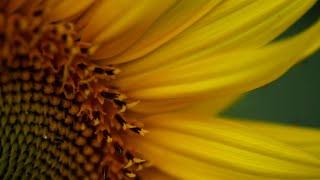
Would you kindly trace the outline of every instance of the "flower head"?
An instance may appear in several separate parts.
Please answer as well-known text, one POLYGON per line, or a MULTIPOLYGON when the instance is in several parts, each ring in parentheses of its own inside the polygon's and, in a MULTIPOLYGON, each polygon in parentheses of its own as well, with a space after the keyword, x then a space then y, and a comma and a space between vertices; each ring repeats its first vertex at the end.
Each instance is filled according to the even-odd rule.
MULTIPOLYGON (((276 125, 263 125, 246 122, 240 125, 235 121, 217 118, 209 120, 209 112, 219 111, 243 93, 263 85, 277 78, 292 66, 319 48, 320 42, 316 37, 320 31, 319 22, 297 36, 279 42, 269 43, 287 28, 314 4, 314 0, 249 1, 218 0, 206 1, 177 1, 173 0, 157 1, 70 0, 60 1, 51 0, 41 1, 13 0, 0 2, 0 140, 0 177, 6 179, 26 178, 73 179, 85 178, 92 179, 160 178, 204 179, 212 177, 230 179, 236 176, 244 178, 319 178, 320 161, 313 153, 296 148, 287 138, 274 137, 268 128, 261 135, 248 128, 258 129, 265 126, 275 130, 284 128, 276 125)), ((319 137, 319 132, 312 130, 302 130, 292 127, 292 131, 299 135, 319 137)))

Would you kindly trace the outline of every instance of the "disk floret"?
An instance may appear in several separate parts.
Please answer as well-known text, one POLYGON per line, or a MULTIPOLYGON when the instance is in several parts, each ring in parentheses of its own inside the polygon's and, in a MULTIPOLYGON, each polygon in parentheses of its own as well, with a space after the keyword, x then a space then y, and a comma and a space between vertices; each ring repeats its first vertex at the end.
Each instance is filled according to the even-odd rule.
POLYGON ((90 57, 96 49, 94 45, 81 41, 81 37, 72 23, 68 22, 60 22, 46 23, 44 13, 41 9, 36 9, 31 13, 10 13, 4 12, 0 13, 0 127, 1 144, 0 149, 0 179, 30 177, 79 179, 85 177, 92 179, 111 178, 116 179, 136 177, 136 172, 144 167, 146 162, 136 156, 136 152, 125 143, 133 135, 143 135, 146 131, 142 129, 142 124, 135 120, 126 118, 126 110, 133 102, 126 97, 118 88, 112 86, 112 82, 120 71, 116 67, 109 65, 100 66, 91 62, 90 57))

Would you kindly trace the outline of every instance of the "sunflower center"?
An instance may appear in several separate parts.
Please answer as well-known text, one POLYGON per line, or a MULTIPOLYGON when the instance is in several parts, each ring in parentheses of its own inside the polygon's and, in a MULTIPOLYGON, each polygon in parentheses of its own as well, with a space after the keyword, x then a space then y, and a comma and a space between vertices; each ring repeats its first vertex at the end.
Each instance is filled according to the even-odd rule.
POLYGON ((127 104, 125 96, 116 88, 111 85, 112 80, 119 71, 113 66, 101 66, 91 63, 89 59, 95 48, 91 44, 82 42, 72 23, 64 22, 46 23, 41 9, 26 15, 19 13, 14 14, 4 12, 0 13, 0 154, 0 179, 19 179, 23 178, 58 179, 64 178, 71 179, 80 179, 84 178, 95 179, 118 179, 132 177, 136 177, 135 172, 143 167, 145 161, 136 157, 134 151, 126 146, 125 142, 128 136, 136 134, 143 135, 144 131, 137 123, 126 119, 124 114, 127 104))

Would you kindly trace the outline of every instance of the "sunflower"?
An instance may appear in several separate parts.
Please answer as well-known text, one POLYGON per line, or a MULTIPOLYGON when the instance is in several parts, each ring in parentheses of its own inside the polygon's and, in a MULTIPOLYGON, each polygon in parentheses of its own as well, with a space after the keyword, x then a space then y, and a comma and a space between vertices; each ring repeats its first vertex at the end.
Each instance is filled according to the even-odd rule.
POLYGON ((228 119, 211 115, 220 111, 244 93, 264 85, 276 79, 297 63, 319 48, 320 21, 299 34, 281 41, 272 41, 312 7, 316 0, 279 0, 275 1, 255 0, 167 0, 159 1, 141 0, 137 1, 125 0, 35 0, 2 0, 0 7, 0 179, 174 179, 293 179, 320 178, 320 161, 317 147, 311 148, 301 147, 302 143, 319 143, 320 131, 311 129, 228 119))

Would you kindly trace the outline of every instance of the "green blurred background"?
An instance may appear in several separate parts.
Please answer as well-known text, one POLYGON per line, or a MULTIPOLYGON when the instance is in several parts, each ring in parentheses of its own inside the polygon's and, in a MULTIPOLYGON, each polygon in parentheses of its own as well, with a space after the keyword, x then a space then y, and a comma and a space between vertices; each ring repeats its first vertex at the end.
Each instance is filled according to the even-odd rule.
MULTIPOLYGON (((268 85, 255 90, 249 93, 224 112, 223 115, 226 116, 241 118, 246 118, 283 123, 316 127, 320 128, 320 51, 319 51, 303 62, 297 65, 279 79, 268 85)), ((306 28, 320 18, 320 1, 318 1, 316 5, 286 32, 280 36, 280 39, 290 36, 306 28)), ((320 33, 317 38, 319 39, 320 33)))

